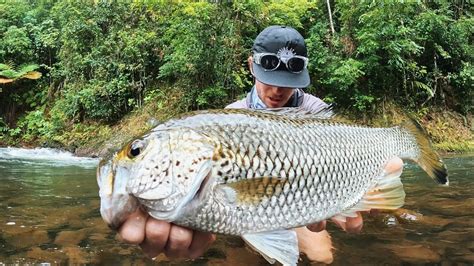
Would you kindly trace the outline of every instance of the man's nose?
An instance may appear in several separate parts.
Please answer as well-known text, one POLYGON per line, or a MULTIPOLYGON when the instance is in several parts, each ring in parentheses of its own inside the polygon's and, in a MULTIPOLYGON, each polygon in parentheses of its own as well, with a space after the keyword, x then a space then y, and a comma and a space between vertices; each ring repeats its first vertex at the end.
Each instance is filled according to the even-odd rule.
POLYGON ((284 90, 284 88, 280 87, 272 87, 272 93, 277 94, 282 94, 284 90))

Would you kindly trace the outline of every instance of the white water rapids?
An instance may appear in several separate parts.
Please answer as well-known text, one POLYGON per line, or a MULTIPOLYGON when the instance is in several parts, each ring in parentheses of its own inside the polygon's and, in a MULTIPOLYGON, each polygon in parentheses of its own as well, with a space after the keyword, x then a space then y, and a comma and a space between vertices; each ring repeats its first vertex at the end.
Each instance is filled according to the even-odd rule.
POLYGON ((8 147, 6 148, 0 148, 0 162, 19 162, 27 164, 40 165, 47 165, 55 167, 70 166, 76 166, 84 168, 96 168, 101 158, 78 157, 73 154, 69 152, 56 149, 46 148, 37 148, 33 149, 17 148, 8 147))

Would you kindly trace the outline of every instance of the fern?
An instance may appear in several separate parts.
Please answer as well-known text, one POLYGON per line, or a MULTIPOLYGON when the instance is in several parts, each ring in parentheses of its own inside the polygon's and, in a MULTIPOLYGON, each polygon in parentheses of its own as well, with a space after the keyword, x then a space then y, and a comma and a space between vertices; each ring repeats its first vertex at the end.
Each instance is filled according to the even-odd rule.
POLYGON ((14 70, 10 65, 4 64, 0 64, 0 84, 10 83, 22 78, 31 79, 35 80, 40 78, 42 74, 40 72, 36 71, 40 66, 36 64, 22 65, 19 71, 14 70))

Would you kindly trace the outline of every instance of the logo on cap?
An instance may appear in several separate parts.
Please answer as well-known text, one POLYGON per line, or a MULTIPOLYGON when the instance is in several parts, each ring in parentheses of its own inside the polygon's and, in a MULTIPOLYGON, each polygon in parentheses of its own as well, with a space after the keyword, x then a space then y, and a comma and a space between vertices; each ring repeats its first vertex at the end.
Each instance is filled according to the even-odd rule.
POLYGON ((285 47, 278 49, 277 55, 280 59, 282 61, 285 63, 289 61, 288 60, 296 55, 294 49, 286 47, 285 47))

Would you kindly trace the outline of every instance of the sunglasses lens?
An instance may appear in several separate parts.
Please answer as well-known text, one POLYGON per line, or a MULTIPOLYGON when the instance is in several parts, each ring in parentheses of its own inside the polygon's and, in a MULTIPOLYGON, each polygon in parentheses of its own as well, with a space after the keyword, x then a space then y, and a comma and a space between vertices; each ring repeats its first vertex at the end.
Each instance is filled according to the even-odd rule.
POLYGON ((288 60, 287 65, 288 70, 292 71, 293 72, 300 72, 304 69, 305 63, 305 61, 301 58, 293 57, 288 60))
POLYGON ((267 70, 272 70, 276 69, 279 65, 280 60, 279 59, 277 56, 273 55, 265 55, 260 59, 260 63, 263 68, 267 70))

